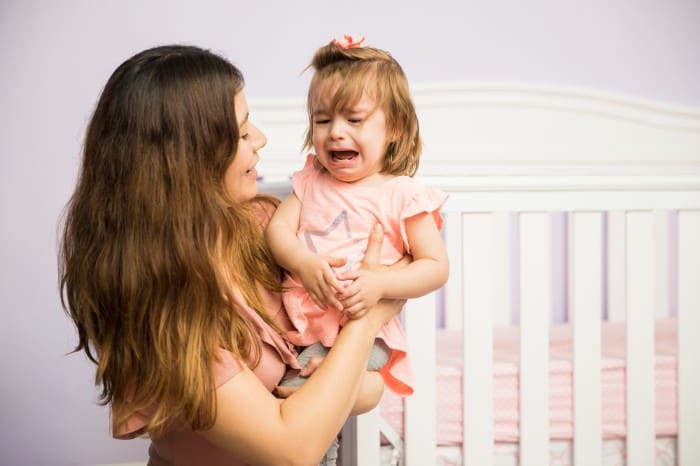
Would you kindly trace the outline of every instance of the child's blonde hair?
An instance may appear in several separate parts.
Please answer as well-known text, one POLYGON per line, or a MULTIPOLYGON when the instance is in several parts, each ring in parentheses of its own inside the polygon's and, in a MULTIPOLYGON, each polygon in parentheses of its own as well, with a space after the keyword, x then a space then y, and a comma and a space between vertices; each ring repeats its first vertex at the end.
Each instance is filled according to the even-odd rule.
POLYGON ((386 51, 371 47, 341 48, 332 42, 317 50, 309 66, 315 70, 309 88, 307 103, 309 123, 304 142, 304 149, 310 149, 313 145, 313 113, 312 98, 318 92, 334 92, 330 97, 328 110, 333 113, 351 108, 362 98, 363 93, 368 93, 385 113, 388 138, 382 170, 384 174, 413 176, 418 168, 422 145, 419 133, 419 124, 414 105, 411 98, 407 79, 399 63, 386 51))

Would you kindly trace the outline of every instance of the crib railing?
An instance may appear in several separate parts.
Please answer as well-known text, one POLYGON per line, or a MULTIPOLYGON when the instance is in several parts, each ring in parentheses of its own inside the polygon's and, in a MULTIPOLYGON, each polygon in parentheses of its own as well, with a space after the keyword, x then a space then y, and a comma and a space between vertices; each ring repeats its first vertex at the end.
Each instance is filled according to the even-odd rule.
MULTIPOLYGON (((562 282, 553 254, 552 212, 566 212, 565 296, 569 321, 573 324, 574 353, 574 461, 576 465, 597 465, 602 457, 601 402, 601 319, 626 320, 627 414, 626 456, 628 465, 653 464, 655 432, 654 417, 654 318, 675 315, 678 323, 678 465, 700 465, 700 399, 697 394, 700 381, 700 285, 700 178, 677 177, 572 177, 470 178, 425 180, 451 193, 445 211, 445 238, 451 260, 450 279, 441 292, 408 302, 403 315, 416 381, 415 394, 405 400, 402 462, 408 466, 434 465, 436 456, 435 375, 435 331, 437 311, 441 309, 445 326, 462 329, 464 342, 463 413, 463 465, 492 465, 494 456, 493 407, 493 326, 516 324, 520 326, 520 465, 539 466, 549 463, 549 412, 548 401, 549 329, 553 307, 553 288, 562 282)), ((350 421, 344 430, 342 464, 379 465, 379 417, 377 410, 350 421)))

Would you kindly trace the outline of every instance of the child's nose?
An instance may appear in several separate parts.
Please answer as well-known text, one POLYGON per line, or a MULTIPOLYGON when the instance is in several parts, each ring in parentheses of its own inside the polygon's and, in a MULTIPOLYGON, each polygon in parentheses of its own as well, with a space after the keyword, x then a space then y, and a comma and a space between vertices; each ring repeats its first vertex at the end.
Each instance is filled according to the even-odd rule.
POLYGON ((339 139, 343 137, 344 136, 344 132, 343 125, 342 121, 331 121, 330 125, 331 123, 330 135, 332 139, 339 139))

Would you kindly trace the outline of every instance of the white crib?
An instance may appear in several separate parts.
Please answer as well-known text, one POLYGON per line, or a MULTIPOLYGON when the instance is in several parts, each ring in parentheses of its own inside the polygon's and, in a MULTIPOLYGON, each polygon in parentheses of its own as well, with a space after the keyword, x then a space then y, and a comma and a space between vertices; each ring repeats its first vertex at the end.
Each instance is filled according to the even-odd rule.
MULTIPOLYGON (((677 404, 673 440, 675 465, 700 465, 700 340, 695 336, 700 330, 700 111, 589 91, 530 85, 463 84, 416 87, 413 92, 420 118, 425 148, 418 177, 450 193, 445 210, 445 237, 451 262, 450 279, 442 291, 408 302, 403 317, 416 378, 414 395, 404 400, 400 433, 380 416, 381 408, 349 421, 343 432, 342 464, 376 465, 388 463, 422 466, 438 463, 442 447, 437 436, 437 355, 443 334, 436 327, 462 333, 461 438, 453 464, 478 465, 500 464, 494 427, 494 328, 519 327, 517 465, 539 466, 551 463, 549 379, 551 372, 550 336, 555 332, 551 316, 563 307, 571 330, 573 378, 571 454, 562 464, 604 465, 603 398, 602 381, 604 320, 623 325, 625 394, 624 465, 655 465, 657 434, 655 414, 655 327, 661 319, 672 319, 675 332, 673 362, 677 404), (380 448, 380 430, 389 443, 380 448)), ((271 141, 261 156, 260 170, 269 187, 284 186, 290 174, 302 165, 299 147, 306 121, 302 100, 250 100, 251 116, 271 141)))

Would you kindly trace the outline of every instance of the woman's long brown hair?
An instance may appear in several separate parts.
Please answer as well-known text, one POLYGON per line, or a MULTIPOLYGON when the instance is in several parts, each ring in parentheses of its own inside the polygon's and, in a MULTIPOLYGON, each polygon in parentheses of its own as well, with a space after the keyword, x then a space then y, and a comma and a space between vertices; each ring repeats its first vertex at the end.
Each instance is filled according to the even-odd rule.
POLYGON ((215 54, 192 46, 161 46, 141 52, 120 65, 108 80, 88 125, 77 186, 67 206, 63 223, 59 267, 62 305, 77 327, 79 341, 74 351, 83 350, 97 366, 95 383, 101 386, 100 402, 113 405, 113 429, 139 410, 153 414, 145 431, 158 436, 173 421, 196 430, 212 427, 216 414, 212 366, 219 348, 227 349, 254 367, 260 356, 260 338, 247 318, 233 303, 232 280, 254 310, 274 326, 273 320, 265 310, 256 283, 271 289, 279 288, 279 273, 260 231, 260 203, 275 203, 267 197, 245 204, 234 204, 224 189, 223 177, 236 152, 239 136, 233 97, 243 89, 243 76, 232 64, 215 54))

